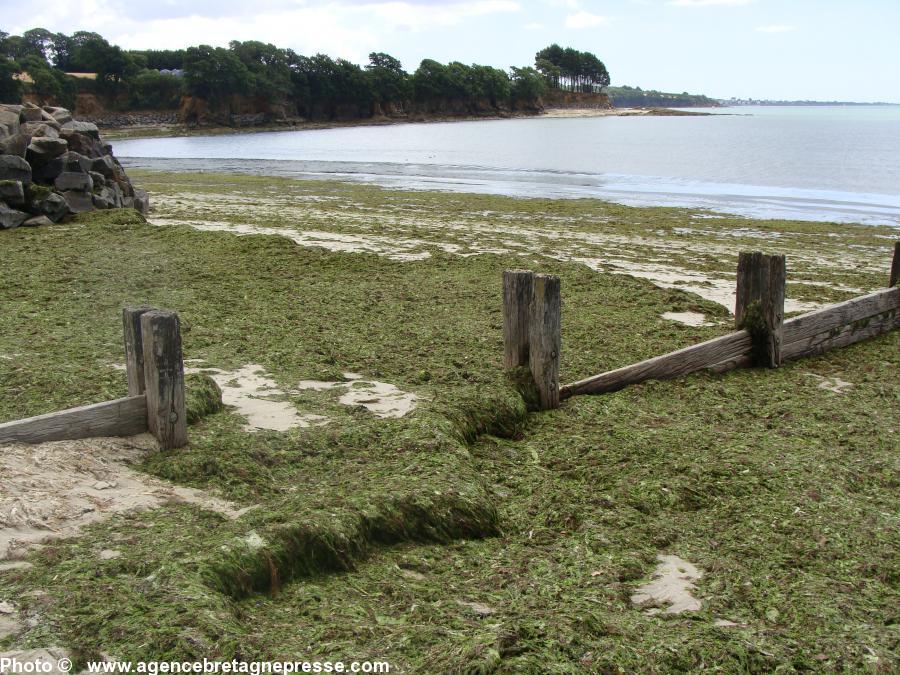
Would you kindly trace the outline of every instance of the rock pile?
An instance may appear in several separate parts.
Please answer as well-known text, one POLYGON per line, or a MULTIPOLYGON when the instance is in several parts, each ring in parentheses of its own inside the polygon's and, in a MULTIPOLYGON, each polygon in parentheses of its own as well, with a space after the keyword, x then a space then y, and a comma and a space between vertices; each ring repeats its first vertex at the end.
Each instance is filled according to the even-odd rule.
POLYGON ((23 225, 33 226, 57 222, 69 215, 97 209, 118 208, 134 208, 145 214, 149 209, 149 197, 145 191, 134 188, 117 159, 112 155, 112 146, 102 141, 96 124, 74 120, 67 109, 55 107, 40 107, 27 102, 23 105, 0 104, 0 229, 14 228, 23 225))

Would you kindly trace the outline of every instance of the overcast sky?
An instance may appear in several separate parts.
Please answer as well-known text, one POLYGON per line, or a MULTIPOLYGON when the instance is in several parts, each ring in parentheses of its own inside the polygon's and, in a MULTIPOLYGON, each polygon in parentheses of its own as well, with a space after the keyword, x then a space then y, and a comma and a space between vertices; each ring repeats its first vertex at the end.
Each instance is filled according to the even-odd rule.
POLYGON ((423 58, 486 64, 504 68, 513 65, 532 65, 535 51, 553 42, 593 52, 606 63, 614 83, 723 97, 736 97, 900 102, 900 0, 264 0, 46 0, 4 3, 2 29, 15 35, 36 26, 67 33, 91 29, 124 48, 178 48, 202 43, 225 47, 230 40, 262 40, 306 54, 320 52, 364 64, 370 51, 385 51, 400 59, 412 72, 423 58))

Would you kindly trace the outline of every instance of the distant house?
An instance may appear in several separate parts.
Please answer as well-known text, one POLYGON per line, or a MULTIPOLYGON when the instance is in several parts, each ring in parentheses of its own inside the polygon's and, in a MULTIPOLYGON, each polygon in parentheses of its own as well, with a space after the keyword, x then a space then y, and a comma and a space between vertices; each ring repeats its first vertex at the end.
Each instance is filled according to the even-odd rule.
POLYGON ((160 69, 158 72, 161 74, 169 75, 180 78, 184 76, 184 71, 181 69, 160 69))
POLYGON ((77 72, 69 72, 65 74, 77 78, 82 79, 86 79, 95 80, 97 77, 97 73, 77 72))

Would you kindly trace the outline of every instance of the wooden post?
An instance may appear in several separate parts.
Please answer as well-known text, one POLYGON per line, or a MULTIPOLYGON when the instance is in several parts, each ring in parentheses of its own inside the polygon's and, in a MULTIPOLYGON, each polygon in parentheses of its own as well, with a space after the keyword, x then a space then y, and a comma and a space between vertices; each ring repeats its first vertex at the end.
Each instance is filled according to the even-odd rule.
POLYGON ((520 270, 505 270, 503 276, 503 284, 504 300, 503 308, 504 368, 508 370, 529 364, 529 342, 530 316, 534 274, 530 271, 520 270))
POLYGON ((735 311, 736 327, 749 330, 753 341, 754 363, 758 366, 774 368, 781 364, 782 330, 784 315, 786 264, 784 255, 768 255, 758 252, 740 252, 737 275, 737 294, 735 311))
POLYGON ((895 242, 895 243, 891 269, 888 287, 892 287, 897 286, 900 281, 900 241, 895 242))
POLYGON ((139 306, 137 307, 124 307, 122 314, 124 334, 125 362, 129 396, 135 396, 143 394, 145 389, 143 346, 141 335, 141 316, 145 313, 154 309, 148 306, 139 306))
POLYGON ((183 447, 187 441, 183 359, 179 320, 176 312, 164 310, 152 310, 142 314, 140 318, 143 347, 143 354, 148 420, 148 429, 155 435, 163 449, 183 447))
POLYGON ((529 361, 531 373, 539 393, 541 410, 559 408, 560 400, 559 375, 560 343, 560 311, 561 305, 559 276, 538 274, 533 277, 533 290, 530 315, 529 348, 529 361))

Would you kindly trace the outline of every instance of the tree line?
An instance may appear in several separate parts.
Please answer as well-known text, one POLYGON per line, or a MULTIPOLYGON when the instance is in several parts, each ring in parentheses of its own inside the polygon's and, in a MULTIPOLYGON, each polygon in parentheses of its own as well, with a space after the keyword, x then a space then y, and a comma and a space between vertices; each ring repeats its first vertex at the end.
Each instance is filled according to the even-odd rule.
POLYGON ((599 93, 610 84, 610 76, 604 63, 595 55, 589 52, 578 51, 572 48, 563 48, 557 44, 553 44, 536 53, 535 59, 535 67, 545 78, 548 84, 554 88, 568 91, 588 93, 599 93))
POLYGON ((403 109, 411 103, 421 110, 440 110, 449 102, 472 109, 536 106, 550 88, 594 89, 610 82, 605 67, 594 55, 553 45, 538 53, 535 66, 512 67, 508 70, 456 61, 446 64, 425 58, 413 73, 405 72, 400 61, 387 53, 373 52, 364 66, 323 54, 307 56, 260 41, 232 41, 227 48, 202 45, 175 50, 124 50, 94 32, 79 31, 69 35, 36 28, 16 36, 0 31, 0 100, 14 101, 29 93, 44 101, 71 107, 78 92, 97 93, 111 109, 168 109, 177 108, 183 95, 197 96, 215 104, 225 104, 236 95, 270 103, 290 103, 309 116, 332 116, 347 106, 369 114, 377 108, 403 109), (65 73, 96 73, 95 79, 76 79, 65 73))

